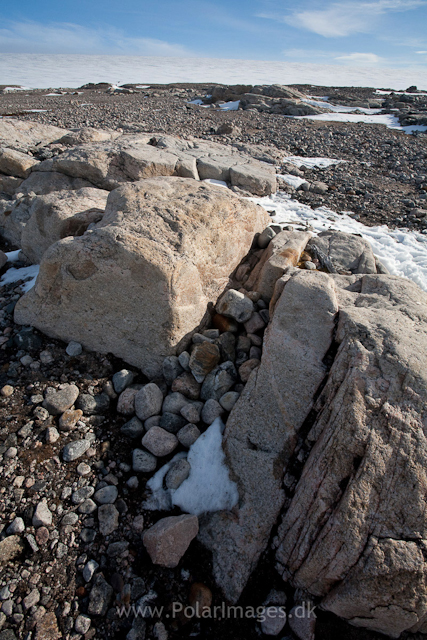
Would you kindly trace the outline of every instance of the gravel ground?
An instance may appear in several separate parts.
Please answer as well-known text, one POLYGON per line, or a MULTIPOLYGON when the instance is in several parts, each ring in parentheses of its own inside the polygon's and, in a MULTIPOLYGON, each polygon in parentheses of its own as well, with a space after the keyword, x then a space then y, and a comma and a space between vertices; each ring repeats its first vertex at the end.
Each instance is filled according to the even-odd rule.
MULTIPOLYGON (((184 617, 140 620, 118 616, 116 606, 135 604, 144 596, 170 613, 171 602, 189 603, 192 584, 203 583, 205 595, 212 594, 214 606, 223 602, 212 578, 210 556, 195 540, 176 570, 153 566, 142 542, 141 533, 164 515, 142 510, 141 503, 147 476, 132 471, 132 450, 138 445, 119 431, 128 418, 117 413, 117 399, 111 391, 112 375, 125 368, 135 372, 134 385, 147 382, 140 372, 113 357, 92 353, 69 356, 65 344, 13 323, 13 308, 22 293, 18 282, 0 291, 0 629, 0 640, 46 640, 91 638, 166 639, 194 637, 227 640, 247 640, 261 637, 259 624, 253 620, 189 620, 184 617), (46 388, 74 383, 82 396, 111 395, 108 405, 81 416, 72 431, 60 430, 57 418, 41 407, 46 388), (79 495, 90 496, 102 486, 118 488, 114 503, 119 515, 118 527, 107 536, 100 532, 97 515, 89 501, 82 509, 79 495), (63 462, 64 445, 81 437, 91 442, 86 454, 71 462, 63 462), (12 523, 25 546, 6 551, 1 544, 12 537, 9 528, 12 523), (44 525, 33 519, 37 505, 48 505, 44 525), (7 563, 7 552, 14 557, 7 563)), ((413 212, 426 209, 425 191, 426 179, 427 136, 410 136, 375 125, 320 123, 246 111, 226 112, 189 105, 186 101, 211 92, 209 85, 175 85, 127 94, 109 94, 105 87, 47 96, 50 90, 0 95, 0 113, 70 128, 85 126, 197 136, 227 144, 247 143, 278 148, 282 154, 342 158, 349 162, 326 170, 306 170, 303 174, 308 181, 322 180, 330 187, 324 195, 297 190, 293 196, 311 205, 327 205, 336 210, 353 210, 365 224, 387 223, 424 229, 424 218, 413 212), (226 122, 232 125, 230 135, 217 135, 217 128, 226 122), (25 113, 33 109, 48 109, 44 112, 25 113)), ((273 568, 275 562, 269 550, 262 558, 243 595, 241 605, 260 607, 272 589, 286 591, 288 611, 298 596, 281 581, 273 568)), ((352 627, 329 614, 319 611, 315 640, 379 640, 385 636, 352 627)), ((349 101, 376 97, 372 89, 335 89, 335 96, 349 101)), ((332 95, 332 88, 317 87, 316 95, 332 95)), ((314 87, 296 87, 314 94, 314 87)), ((288 626, 281 635, 291 638, 288 626)))

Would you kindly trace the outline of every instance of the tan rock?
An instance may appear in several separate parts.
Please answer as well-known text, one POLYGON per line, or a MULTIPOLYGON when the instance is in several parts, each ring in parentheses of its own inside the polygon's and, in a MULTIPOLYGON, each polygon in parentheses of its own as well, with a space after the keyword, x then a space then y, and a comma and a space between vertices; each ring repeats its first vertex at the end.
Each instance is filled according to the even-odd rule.
POLYGON ((319 249, 331 260, 334 267, 338 273, 351 274, 377 273, 376 263, 370 243, 366 240, 357 235, 328 230, 321 233, 309 241, 307 247, 308 251, 313 245, 319 249))
POLYGON ((33 157, 12 149, 4 148, 0 150, 0 172, 10 176, 14 176, 20 178, 26 178, 30 173, 33 166, 40 162, 33 157))
POLYGON ((1 175, 0 173, 0 193, 5 193, 9 195, 14 195, 15 191, 19 188, 22 183, 22 179, 11 176, 1 175))
POLYGON ((15 310, 17 323, 36 326, 49 335, 67 341, 76 340, 86 348, 106 353, 110 352, 139 367, 150 377, 159 375, 164 357, 173 354, 180 341, 196 328, 204 316, 208 301, 215 301, 228 283, 229 276, 251 246, 254 234, 265 227, 269 214, 251 202, 242 200, 223 188, 182 178, 154 178, 121 187, 110 194, 104 216, 96 229, 78 238, 66 238, 56 243, 44 254, 36 286, 19 301, 15 310), (87 305, 87 300, 96 300, 96 304, 87 305))
POLYGON ((196 537, 199 528, 197 516, 185 514, 184 515, 167 517, 160 520, 143 534, 143 543, 153 563, 169 568, 176 567, 187 550, 192 540, 196 537))
POLYGON ((121 136, 120 132, 108 130, 98 129, 90 127, 84 127, 77 131, 68 133, 59 140, 58 142, 63 144, 72 146, 81 144, 85 144, 93 142, 101 142, 110 141, 116 139, 121 136))
POLYGON ((253 270, 245 285, 248 290, 252 289, 259 292, 263 297, 270 298, 273 296, 274 289, 276 282, 285 272, 290 267, 295 267, 300 259, 300 256, 311 236, 309 232, 282 231, 275 236, 268 245, 263 254, 261 259, 253 270))
POLYGON ((93 186, 89 181, 82 178, 73 178, 59 172, 51 171, 33 171, 26 180, 22 181, 19 188, 19 192, 25 195, 32 193, 38 195, 46 195, 52 192, 76 189, 80 189, 93 186))
POLYGON ((80 409, 74 410, 68 409, 59 417, 59 426, 60 430, 65 431, 71 431, 75 426, 78 420, 82 419, 83 413, 80 409))
POLYGON ((57 241, 66 237, 83 235, 89 224, 98 222, 102 219, 108 196, 108 191, 92 188, 85 188, 77 190, 56 191, 47 195, 35 197, 29 209, 30 217, 22 232, 21 241, 21 246, 24 253, 33 263, 39 263, 46 250, 57 241))
POLYGON ((203 377, 205 376, 216 367, 220 360, 220 351, 217 345, 207 342, 203 342, 203 343, 196 345, 192 352, 189 363, 189 366, 193 374, 193 375, 203 377))
POLYGON ((8 147, 14 149, 27 150, 35 145, 44 146, 52 142, 56 141, 67 133, 71 133, 64 129, 49 125, 44 125, 40 123, 9 118, 2 118, 0 121, 0 147, 8 147))
POLYGON ((0 542, 0 565, 3 566, 8 562, 18 557, 24 550, 25 546, 23 541, 19 535, 10 535, 0 542))
POLYGON ((249 163, 242 165, 235 165, 230 168, 230 181, 233 186, 237 186, 259 196, 263 196, 270 195, 276 192, 276 171, 274 165, 249 163))
POLYGON ((55 613, 52 611, 45 613, 43 617, 37 622, 36 629, 34 636, 34 640, 58 640, 62 635, 58 628, 57 619, 55 613))

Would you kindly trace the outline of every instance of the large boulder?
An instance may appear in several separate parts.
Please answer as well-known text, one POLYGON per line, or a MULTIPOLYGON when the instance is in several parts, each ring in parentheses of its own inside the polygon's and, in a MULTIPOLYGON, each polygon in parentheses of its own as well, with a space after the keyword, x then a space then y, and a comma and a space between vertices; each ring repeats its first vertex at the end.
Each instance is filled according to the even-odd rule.
POLYGON ((331 261, 332 265, 337 272, 344 275, 349 274, 373 274, 377 273, 376 263, 370 243, 358 235, 332 230, 328 230, 320 233, 317 237, 311 239, 308 244, 308 250, 312 247, 320 251, 331 261))
POLYGON ((261 366, 252 373, 243 393, 231 412, 225 429, 224 445, 231 476, 238 484, 240 498, 239 505, 233 512, 219 512, 202 521, 200 537, 203 543, 213 551, 213 570, 216 580, 227 598, 233 602, 237 601, 268 540, 284 502, 282 469, 294 451, 298 433, 312 407, 314 394, 325 376, 326 368, 322 362, 332 342, 335 316, 338 309, 333 281, 325 274, 300 270, 289 279, 276 306, 272 320, 265 334, 261 366))
POLYGON ((316 403, 313 425, 308 435, 305 456, 309 456, 295 490, 290 492, 291 501, 279 529, 277 557, 284 579, 320 598, 320 606, 350 621, 353 625, 372 629, 396 638, 405 630, 427 632, 427 512, 425 506, 425 489, 427 481, 427 374, 425 364, 427 357, 427 295, 413 283, 397 277, 384 275, 366 275, 361 279, 337 277, 346 289, 338 289, 340 309, 336 340, 339 346, 327 383, 316 403))
POLYGON ((37 195, 46 195, 52 192, 76 189, 81 189, 85 187, 94 187, 91 183, 83 178, 73 178, 59 172, 50 172, 33 171, 26 180, 22 181, 19 187, 19 193, 26 195, 33 193, 37 195))
POLYGON ((10 176, 21 178, 27 178, 33 167, 38 164, 38 161, 33 157, 15 150, 6 148, 0 148, 0 173, 10 176))
POLYGON ((26 121, 10 118, 2 118, 0 121, 0 147, 6 147, 24 152, 35 146, 42 147, 56 141, 67 133, 71 133, 65 129, 49 125, 44 125, 36 122, 26 121))
POLYGON ((22 232, 21 241, 21 248, 28 259, 34 263, 39 263, 46 250, 53 244, 63 238, 71 236, 82 236, 91 223, 99 222, 102 218, 105 208, 109 192, 100 189, 90 188, 83 189, 58 191, 46 195, 35 197, 32 201, 29 211, 30 217, 22 232))
POLYGON ((17 323, 35 326, 49 335, 67 341, 74 339, 86 347, 105 353, 110 352, 139 367, 149 376, 153 377, 160 373, 164 357, 175 353, 177 345, 194 331, 204 316, 208 301, 215 301, 228 283, 230 274, 249 250, 255 233, 260 232, 268 222, 268 214, 259 206, 239 198, 224 188, 183 178, 153 178, 123 186, 110 193, 103 219, 94 229, 77 238, 66 238, 52 245, 44 255, 35 287, 20 300, 14 310, 17 323))

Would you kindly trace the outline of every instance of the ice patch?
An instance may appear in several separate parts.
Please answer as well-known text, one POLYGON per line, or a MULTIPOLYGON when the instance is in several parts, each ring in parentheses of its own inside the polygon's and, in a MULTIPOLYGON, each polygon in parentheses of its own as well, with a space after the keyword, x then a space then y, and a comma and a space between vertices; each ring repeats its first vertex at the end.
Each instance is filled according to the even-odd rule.
POLYGON ((234 111, 239 109, 240 100, 236 101, 232 101, 224 103, 219 105, 220 109, 223 110, 228 111, 226 110, 234 111))
POLYGON ((328 158, 321 158, 319 157, 313 158, 298 156, 289 156, 284 158, 283 157, 283 162, 289 163, 299 167, 303 166, 309 168, 326 168, 333 165, 341 163, 346 161, 344 160, 328 158))
POLYGON ((381 108, 373 109, 358 107, 351 107, 339 105, 333 105, 329 103, 326 106, 324 100, 315 100, 306 98, 301 100, 313 106, 317 106, 323 108, 327 108, 331 111, 337 113, 351 113, 357 111, 370 115, 374 115, 379 113, 383 110, 381 108))
POLYGON ((177 490, 168 490, 163 488, 163 481, 173 462, 186 456, 185 452, 178 454, 169 462, 165 465, 148 481, 146 486, 152 490, 151 496, 143 503, 143 507, 150 510, 169 510, 174 506, 180 507, 183 512, 198 515, 203 513, 231 509, 237 504, 239 496, 237 486, 230 478, 222 445, 222 435, 225 427, 221 419, 217 418, 214 422, 196 441, 190 448, 187 457, 191 467, 190 475, 180 486, 177 490))
POLYGON ((0 285, 5 285, 13 283, 22 280, 26 281, 21 286, 22 291, 26 292, 30 290, 35 284, 40 267, 39 265, 33 265, 17 269, 13 267, 7 270, 3 275, 0 280, 0 285))
POLYGON ((203 100, 199 99, 194 99, 196 100, 193 100, 187 103, 189 104, 200 105, 204 105, 203 100))
POLYGON ((13 263, 11 262, 15 262, 19 259, 20 249, 13 251, 5 254, 7 258, 8 262, 13 263))
POLYGON ((302 185, 303 184, 307 182, 304 178, 299 177, 288 174, 277 174, 277 177, 282 179, 284 182, 293 187, 296 189, 302 185))
POLYGON ((401 126, 397 117, 390 114, 373 114, 375 115, 347 113, 323 113, 323 114, 300 116, 283 116, 298 119, 307 119, 321 121, 342 122, 376 124, 383 124, 392 129, 402 130, 407 133, 411 133, 415 131, 427 131, 427 126, 421 125, 405 126, 401 126))
POLYGON ((136 85, 135 88, 140 89, 146 89, 150 88, 150 85, 136 85))
POLYGON ((228 189, 228 186, 226 182, 224 181, 213 179, 205 179, 201 181, 208 183, 223 187, 224 187, 228 189))
POLYGON ((286 224, 292 223, 301 225, 317 233, 330 229, 342 231, 348 233, 359 234, 370 242, 374 253, 380 260, 392 275, 402 276, 412 280, 427 292, 427 236, 420 233, 403 229, 391 229, 384 225, 373 227, 368 227, 351 217, 347 211, 341 215, 325 207, 314 209, 293 199, 288 195, 280 192, 272 196, 261 198, 249 198, 254 202, 259 204, 269 211, 275 211, 274 222, 286 224))

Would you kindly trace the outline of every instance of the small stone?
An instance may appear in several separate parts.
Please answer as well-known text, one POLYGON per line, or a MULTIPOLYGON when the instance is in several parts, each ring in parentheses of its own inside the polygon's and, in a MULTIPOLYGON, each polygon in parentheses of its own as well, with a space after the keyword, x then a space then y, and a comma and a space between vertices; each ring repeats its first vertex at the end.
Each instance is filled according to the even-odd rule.
POLYGON ((118 541, 109 545, 107 551, 107 555, 112 558, 120 556, 127 551, 129 546, 129 542, 127 541, 121 540, 123 541, 118 541))
POLYGON ((191 354, 189 365, 194 376, 205 376, 220 362, 220 352, 217 345, 206 342, 199 345, 196 345, 191 354))
POLYGON ((20 517, 16 517, 9 526, 5 532, 9 535, 17 534, 21 533, 25 531, 25 524, 22 518, 20 517))
POLYGON ((220 334, 219 330, 217 329, 208 329, 203 331, 203 336, 207 337, 213 340, 218 339, 220 334))
POLYGON ((21 358, 20 359, 21 364, 26 367, 28 367, 34 362, 33 358, 29 355, 26 355, 21 358))
POLYGON ((96 536, 96 531, 90 528, 83 528, 80 534, 80 539, 85 543, 91 543, 95 540, 96 536))
POLYGON ((162 413, 171 413, 179 415, 181 410, 189 401, 186 397, 179 392, 172 392, 166 396, 162 405, 162 413))
POLYGON ((192 336, 192 343, 195 344, 200 344, 204 342, 213 342, 213 340, 208 337, 196 332, 192 336))
POLYGON ((12 459, 17 457, 18 453, 18 449, 15 447, 9 447, 5 453, 4 455, 6 459, 12 459))
POLYGON ((81 355, 82 351, 82 345, 79 343, 75 341, 70 341, 67 346, 66 348, 66 352, 69 356, 74 357, 81 355))
POLYGON ((37 589, 33 589, 23 600, 22 602, 23 606, 26 611, 37 604, 40 600, 40 593, 37 589))
POLYGON ((131 385, 135 377, 135 373, 127 369, 123 369, 113 375, 112 382, 116 393, 119 394, 123 391, 129 386, 131 385))
POLYGON ((147 419, 144 423, 144 427, 146 431, 148 431, 154 426, 159 426, 160 424, 161 417, 162 416, 158 415, 157 416, 153 416, 147 419))
POLYGON ((74 512, 67 512, 63 517, 61 521, 61 525, 64 526, 73 526, 77 523, 79 519, 78 515, 74 512))
POLYGON ((71 499, 72 503, 76 505, 83 503, 87 499, 92 497, 95 491, 93 486, 85 486, 80 488, 73 492, 71 499))
POLYGON ((132 490, 133 490, 137 489, 139 485, 139 481, 137 477, 136 476, 132 476, 126 481, 126 485, 132 490))
POLYGON ((197 426, 194 424, 189 423, 178 431, 177 436, 179 441, 184 447, 188 448, 197 440, 201 433, 197 426))
POLYGON ((135 416, 131 420, 127 422, 122 426, 120 430, 122 434, 130 438, 137 438, 142 436, 144 432, 144 427, 141 421, 135 416))
POLYGON ((34 409, 33 413, 34 417, 42 422, 46 421, 49 417, 49 413, 47 409, 43 407, 39 406, 38 406, 34 409))
POLYGON ((144 421, 152 416, 157 415, 161 412, 163 401, 163 393, 155 383, 149 383, 137 392, 135 399, 135 413, 140 420, 144 421))
POLYGON ((119 513, 116 507, 112 504, 103 504, 98 509, 98 517, 99 527, 100 533, 104 536, 110 535, 114 531, 118 528, 119 524, 119 513))
POLYGON ((110 504, 114 503, 118 495, 118 491, 116 486, 112 485, 107 486, 102 488, 95 492, 93 497, 95 501, 99 504, 110 504))
POLYGON ((91 618, 85 614, 81 614, 77 616, 77 617, 74 624, 74 628, 77 633, 81 635, 85 635, 89 630, 91 625, 91 618))
POLYGON ((38 528, 35 535, 36 540, 38 544, 38 545, 43 546, 48 542, 49 538, 49 531, 47 527, 41 526, 43 527, 38 528))
POLYGON ((219 401, 220 405, 227 411, 231 411, 238 399, 239 399, 240 395, 239 393, 231 391, 230 391, 226 393, 219 399, 219 401))
POLYGON ((214 399, 217 400, 227 392, 234 385, 237 380, 237 372, 233 363, 230 361, 221 364, 207 375, 203 383, 200 396, 202 400, 214 399))
POLYGON ((40 404, 43 402, 44 398, 41 394, 35 394, 30 397, 30 402, 35 405, 40 404))
POLYGON ((252 360, 254 359, 261 360, 262 352, 260 348, 258 347, 252 346, 249 353, 249 359, 252 360))
POLYGON ((63 460, 66 462, 71 462, 77 459, 86 453, 91 445, 90 441, 86 439, 83 439, 75 441, 69 443, 63 448, 62 452, 63 460))
POLYGON ((304 268, 308 270, 315 270, 317 269, 316 264, 310 261, 305 261, 303 264, 304 268))
POLYGON ((170 454, 178 445, 178 438, 173 434, 160 427, 155 426, 148 431, 142 439, 142 445, 148 449, 154 456, 162 457, 170 454))
POLYGON ((268 227, 258 236, 257 241, 258 247, 261 249, 265 249, 273 238, 274 238, 276 234, 274 230, 270 227, 268 227))
POLYGON ((263 329, 266 325, 266 324, 258 312, 254 312, 252 316, 244 325, 247 333, 254 333, 259 330, 263 329))
POLYGON ((199 528, 197 516, 185 514, 184 515, 167 517, 160 520, 143 534, 143 543, 153 563, 169 568, 176 567, 188 548, 192 540, 196 537, 199 528))
POLYGON ((11 535, 0 542, 0 566, 3 567, 11 560, 19 556, 24 550, 24 543, 19 535, 11 535))
POLYGON ((46 434, 45 438, 47 443, 52 444, 54 444, 60 437, 60 435, 58 431, 55 427, 48 427, 46 430, 46 434))
POLYGON ((95 502, 90 498, 88 498, 81 503, 78 508, 79 513, 86 515, 93 513, 97 510, 97 506, 95 502))
POLYGON ((95 573, 99 566, 99 565, 95 560, 91 559, 85 566, 82 573, 84 581, 86 582, 90 582, 95 573))
POLYGON ((286 612, 284 607, 278 606, 269 606, 264 609, 263 616, 265 619, 261 623, 261 630, 265 635, 276 636, 281 632, 286 623, 286 612))
POLYGON ((188 372, 190 370, 189 365, 190 355, 187 351, 183 351, 178 357, 178 359, 179 363, 184 370, 188 372))
POLYGON ((235 362, 235 346, 236 340, 234 334, 228 331, 226 331, 218 337, 217 343, 220 349, 221 355, 222 360, 235 362))
POLYGON ((182 367, 177 356, 167 356, 163 362, 163 375, 168 386, 171 386, 173 382, 183 371, 182 367))
POLYGON ((78 399, 75 407, 83 411, 84 415, 93 415, 105 413, 108 409, 110 404, 110 399, 108 395, 104 393, 100 393, 99 395, 93 396, 89 394, 81 394, 78 399))
POLYGON ((137 393, 137 389, 127 388, 120 394, 117 405, 117 412, 123 415, 133 415, 135 412, 135 397, 137 393))
POLYGON ((187 422, 192 423, 196 423, 200 421, 201 410, 203 407, 203 402, 197 402, 195 403, 187 404, 181 409, 180 414, 187 422))
POLYGON ((113 589, 106 581, 103 575, 99 573, 89 595, 88 613, 92 615, 105 616, 107 612, 110 603, 113 596, 113 589))
POLYGON ((83 412, 79 409, 76 410, 68 409, 60 416, 59 421, 59 429, 66 432, 70 431, 75 428, 76 423, 83 417, 83 412))
POLYGON ((149 473, 155 470, 157 465, 157 461, 156 457, 146 451, 139 449, 135 449, 132 454, 132 467, 135 472, 140 473, 149 473))
POLYGON ((218 314, 234 319, 236 322, 243 323, 248 321, 254 312, 254 306, 252 301, 242 293, 234 289, 230 289, 224 293, 219 300, 215 308, 218 314))
POLYGON ((165 626, 162 622, 159 621, 154 624, 153 630, 153 634, 156 639, 157 640, 168 640, 168 634, 167 630, 165 626))
POLYGON ((77 470, 77 474, 83 477, 89 475, 91 471, 91 467, 87 464, 83 462, 81 462, 77 467, 76 472, 77 470))
POLYGON ((43 365, 51 364, 54 360, 54 358, 51 353, 47 350, 44 350, 40 352, 39 357, 40 360, 43 365))
POLYGON ((187 420, 179 415, 173 414, 175 413, 166 412, 161 416, 159 425, 163 429, 171 433, 177 433, 185 424, 187 420))
POLYGON ((202 410, 202 414, 201 415, 202 419, 205 424, 210 425, 219 417, 224 413, 224 409, 217 401, 213 399, 209 399, 205 404, 202 410))
POLYGON ((188 372, 184 372, 184 373, 174 380, 172 384, 172 392, 179 392, 188 398, 195 400, 199 399, 200 391, 200 385, 195 379, 192 374, 188 372))
POLYGON ((37 505, 32 518, 32 523, 34 527, 47 526, 52 525, 52 514, 44 500, 37 505))
POLYGON ((165 483, 168 489, 175 490, 187 479, 190 473, 191 469, 190 465, 186 459, 183 459, 173 462, 167 474, 165 479, 165 483))
POLYGON ((239 368, 239 374, 243 382, 247 382, 253 370, 259 367, 261 363, 259 359, 251 359, 243 363, 239 368))
POLYGON ((208 616, 208 612, 212 604, 212 592, 205 584, 201 583, 193 583, 190 590, 189 599, 189 603, 192 608, 196 611, 196 616, 199 617, 208 616))
POLYGON ((239 336, 238 338, 236 347, 237 351, 242 351, 246 353, 248 353, 249 352, 252 345, 250 338, 246 336, 239 336))
POLYGON ((10 385, 6 385, 4 386, 3 386, 0 392, 3 397, 8 397, 12 396, 14 392, 14 388, 10 385))
POLYGON ((328 185, 324 183, 319 181, 316 181, 312 183, 311 182, 310 191, 314 193, 323 195, 324 194, 328 191, 328 185))
POLYGON ((54 416, 62 414, 66 410, 71 408, 79 396, 79 390, 77 386, 73 384, 65 384, 62 389, 56 389, 52 387, 48 387, 45 392, 45 399, 43 403, 43 407, 48 410, 49 414, 54 416))

